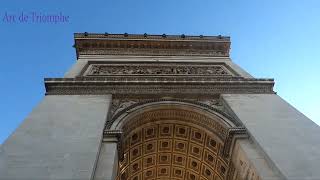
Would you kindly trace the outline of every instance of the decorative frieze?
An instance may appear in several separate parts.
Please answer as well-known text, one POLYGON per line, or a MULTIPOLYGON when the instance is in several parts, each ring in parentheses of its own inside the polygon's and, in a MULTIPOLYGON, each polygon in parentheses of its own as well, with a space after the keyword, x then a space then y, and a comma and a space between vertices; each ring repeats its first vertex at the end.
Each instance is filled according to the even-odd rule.
POLYGON ((150 75, 154 76, 165 75, 194 75, 209 76, 207 75, 214 76, 230 76, 232 75, 226 68, 221 65, 185 65, 173 66, 168 64, 166 65, 161 65, 157 64, 151 65, 144 65, 124 64, 126 65, 119 64, 113 65, 115 64, 91 64, 89 70, 86 75, 89 76, 98 76, 119 75, 123 76, 132 75, 150 75))
POLYGON ((45 79, 46 93, 48 95, 55 95, 59 94, 74 95, 107 94, 135 94, 156 95, 154 94, 171 95, 177 94, 192 95, 212 95, 224 93, 225 94, 244 93, 248 94, 253 93, 274 93, 273 89, 274 81, 269 79, 253 79, 231 80, 193 81, 186 77, 186 81, 175 81, 176 76, 171 78, 167 77, 163 77, 161 81, 153 79, 142 77, 146 81, 140 80, 134 80, 139 78, 132 77, 126 78, 121 77, 121 81, 105 78, 49 78, 45 79))
MULTIPOLYGON (((125 48, 121 49, 113 48, 103 48, 99 49, 95 48, 79 48, 78 51, 78 55, 125 55, 146 56, 152 55, 157 56, 197 56, 218 57, 227 57, 229 52, 225 52, 220 50, 195 50, 189 49, 185 50, 177 49, 179 50, 165 49, 146 49, 130 48, 132 49, 125 48)), ((98 45, 94 45, 92 46, 96 46, 98 45)))
POLYGON ((230 37, 214 36, 190 36, 154 35, 143 35, 121 34, 123 35, 115 34, 88 34, 75 34, 75 47, 78 55, 101 55, 99 54, 108 55, 150 55, 173 56, 205 56, 228 57, 230 48, 230 37))

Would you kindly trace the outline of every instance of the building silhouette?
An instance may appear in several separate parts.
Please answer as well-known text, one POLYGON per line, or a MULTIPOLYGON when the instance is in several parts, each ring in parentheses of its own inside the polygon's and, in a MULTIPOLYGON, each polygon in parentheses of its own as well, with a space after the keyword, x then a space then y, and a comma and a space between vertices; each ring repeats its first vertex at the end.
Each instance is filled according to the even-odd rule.
POLYGON ((273 90, 274 80, 255 78, 240 67, 233 63, 229 56, 231 43, 229 37, 221 36, 154 35, 144 34, 115 34, 75 33, 76 64, 61 78, 45 78, 46 96, 10 137, 0 147, 0 180, 22 179, 35 180, 79 180, 134 180, 151 179, 230 180, 278 180, 282 179, 299 180, 320 180, 320 130, 318 126, 278 96, 273 90))

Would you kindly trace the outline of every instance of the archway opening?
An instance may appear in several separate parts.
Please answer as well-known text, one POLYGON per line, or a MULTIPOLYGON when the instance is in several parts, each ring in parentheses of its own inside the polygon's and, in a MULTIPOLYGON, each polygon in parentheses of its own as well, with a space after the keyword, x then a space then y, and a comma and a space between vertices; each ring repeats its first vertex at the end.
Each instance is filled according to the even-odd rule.
POLYGON ((122 135, 120 145, 120 159, 119 157, 117 180, 123 180, 130 179, 134 180, 155 179, 183 179, 198 180, 211 179, 220 180, 227 179, 229 174, 233 171, 232 164, 230 160, 230 156, 225 155, 226 142, 228 138, 228 132, 234 125, 220 115, 205 111, 200 108, 192 107, 189 105, 176 105, 163 103, 163 104, 145 106, 145 108, 135 110, 118 120, 116 128, 122 130, 122 135))

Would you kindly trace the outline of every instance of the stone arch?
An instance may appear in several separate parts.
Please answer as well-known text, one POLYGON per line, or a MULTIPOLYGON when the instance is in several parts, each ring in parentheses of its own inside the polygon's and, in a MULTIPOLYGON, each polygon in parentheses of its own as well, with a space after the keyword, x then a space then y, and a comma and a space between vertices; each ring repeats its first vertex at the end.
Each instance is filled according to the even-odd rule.
POLYGON ((226 114, 215 108, 191 101, 163 100, 153 101, 133 104, 125 108, 113 116, 112 122, 109 126, 109 131, 121 131, 121 139, 119 145, 119 151, 120 155, 118 167, 118 173, 117 177, 119 180, 128 179, 132 179, 137 180, 154 178, 175 179, 198 179, 202 178, 211 179, 227 179, 232 170, 232 165, 229 154, 232 148, 232 143, 235 138, 235 134, 243 135, 246 133, 239 123, 226 114))
POLYGON ((228 123, 230 127, 241 127, 242 125, 241 123, 231 116, 223 111, 213 106, 210 106, 206 104, 196 101, 184 99, 175 99, 171 98, 167 99, 163 98, 164 99, 151 99, 139 102, 137 102, 129 100, 125 103, 124 104, 125 108, 120 109, 122 110, 117 110, 115 114, 111 117, 110 116, 111 120, 107 122, 106 127, 106 129, 115 130, 117 129, 117 124, 119 120, 128 119, 128 118, 132 112, 137 111, 144 111, 146 107, 147 108, 154 107, 161 105, 173 105, 177 107, 188 107, 193 109, 194 110, 199 110, 199 109, 204 112, 208 112, 209 114, 218 116, 219 117, 224 121, 228 123))

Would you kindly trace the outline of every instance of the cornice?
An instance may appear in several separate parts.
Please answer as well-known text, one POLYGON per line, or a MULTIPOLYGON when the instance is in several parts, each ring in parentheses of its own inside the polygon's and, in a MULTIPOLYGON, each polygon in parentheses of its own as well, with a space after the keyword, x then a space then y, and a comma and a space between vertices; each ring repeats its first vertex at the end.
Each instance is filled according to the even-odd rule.
POLYGON ((163 56, 198 56, 221 57, 228 57, 230 48, 230 38, 223 36, 203 36, 169 35, 165 35, 129 34, 109 34, 75 33, 75 45, 77 56, 82 55, 135 55, 142 56, 146 55, 163 56))
POLYGON ((74 33, 74 38, 77 39, 126 39, 141 40, 139 39, 150 40, 177 40, 182 41, 180 40, 188 41, 192 40, 193 41, 219 41, 221 42, 230 41, 230 37, 228 36, 224 36, 218 35, 220 36, 209 36, 197 35, 199 36, 191 35, 183 35, 185 34, 177 35, 168 35, 164 34, 160 35, 150 34, 125 34, 127 33, 122 34, 118 34, 100 33, 88 33, 84 32, 86 33, 74 33))
POLYGON ((209 95, 227 93, 233 94, 234 93, 274 93, 273 89, 274 83, 273 79, 248 79, 236 77, 206 77, 208 78, 200 77, 80 77, 76 78, 45 78, 46 95, 61 94, 77 95, 96 94, 119 94, 117 95, 126 94, 165 94, 169 95, 174 94, 195 94, 202 95, 200 94, 209 95))

